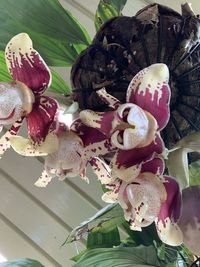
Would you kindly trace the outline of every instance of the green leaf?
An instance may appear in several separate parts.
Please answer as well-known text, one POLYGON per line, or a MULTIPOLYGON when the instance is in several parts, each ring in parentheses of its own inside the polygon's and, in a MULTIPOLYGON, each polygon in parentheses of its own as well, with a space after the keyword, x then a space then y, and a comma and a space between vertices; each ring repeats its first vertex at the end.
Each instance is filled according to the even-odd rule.
POLYGON ((88 234, 87 243, 87 248, 90 249, 99 248, 103 248, 117 246, 120 244, 120 237, 119 232, 117 228, 117 227, 112 230, 106 233, 98 232, 91 232, 88 234))
POLYGON ((144 245, 146 246, 153 245, 156 240, 157 243, 161 243, 161 242, 157 234, 157 232, 154 224, 151 224, 151 225, 147 227, 143 227, 141 232, 139 231, 135 231, 131 230, 129 224, 126 222, 125 221, 122 225, 123 227, 131 238, 135 243, 137 245, 144 245))
POLYGON ((122 15, 121 11, 122 11, 127 1, 128 0, 109 0, 106 2, 111 2, 112 4, 118 12, 118 15, 122 15))
POLYGON ((71 260, 75 262, 79 261, 82 256, 88 252, 87 248, 86 250, 81 251, 78 255, 75 256, 70 259, 71 260))
POLYGON ((0 267, 45 267, 45 266, 38 262, 38 261, 30 259, 18 259, 18 260, 3 262, 5 263, 0 263, 0 267))
POLYGON ((4 52, 2 51, 0 51, 0 81, 3 82, 8 82, 12 81, 12 79, 7 69, 7 66, 5 60, 4 52))
POLYGON ((200 183, 200 160, 199 160, 195 162, 194 162, 189 165, 189 172, 190 186, 197 185, 199 185, 200 183))
POLYGON ((77 50, 83 49, 85 47, 91 42, 90 38, 86 31, 74 17, 66 10, 62 7, 58 0, 33 0, 35 1, 19 0, 15 1, 11 0, 1 0, 0 18, 1 22, 0 37, 0 49, 4 50, 7 43, 13 36, 21 32, 27 32, 33 40, 34 46, 41 54, 49 65, 60 66, 68 66, 73 63, 78 54, 77 50))
POLYGON ((127 1, 128 0, 100 0, 95 16, 95 24, 96 30, 100 30, 98 29, 107 21, 113 17, 122 15, 121 11, 122 11, 123 8, 127 1))
POLYGON ((55 71, 51 69, 52 78, 52 82, 50 87, 49 90, 51 91, 65 95, 69 95, 71 91, 71 89, 69 87, 59 74, 55 71))
MULTIPOLYGON (((45 61, 49 66, 70 67, 75 61, 79 54, 75 49, 76 45, 71 44, 64 41, 59 41, 54 38, 48 37, 42 34, 37 33, 33 32, 28 29, 26 31, 29 35, 32 40, 33 40, 33 44, 34 48, 38 51, 45 61)), ((85 45, 80 46, 84 49, 85 47, 86 49, 86 45, 85 45)))
POLYGON ((81 239, 83 235, 92 231, 92 232, 96 232, 107 233, 113 229, 118 225, 122 224, 125 220, 124 218, 124 214, 122 209, 119 205, 115 204, 110 204, 96 213, 95 215, 82 223, 74 229, 73 230, 69 235, 63 245, 66 243, 68 243, 81 239))
POLYGON ((161 265, 159 260, 157 256, 155 248, 153 246, 147 247, 142 246, 138 247, 130 248, 119 247, 121 248, 94 249, 90 251, 89 251, 80 258, 80 260, 73 266, 76 267, 120 267, 118 266, 127 267, 160 267, 161 265))

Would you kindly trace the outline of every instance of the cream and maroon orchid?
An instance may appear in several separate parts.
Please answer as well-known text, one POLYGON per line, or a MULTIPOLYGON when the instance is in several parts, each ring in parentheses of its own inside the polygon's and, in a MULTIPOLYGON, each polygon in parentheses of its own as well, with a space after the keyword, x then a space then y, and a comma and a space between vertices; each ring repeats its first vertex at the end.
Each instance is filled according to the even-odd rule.
POLYGON ((182 233, 177 224, 180 215, 181 205, 181 196, 177 182, 170 177, 163 175, 165 167, 163 156, 165 147, 159 132, 166 126, 169 119, 170 113, 169 109, 170 93, 170 89, 168 85, 169 73, 167 66, 163 64, 155 64, 141 71, 134 77, 129 86, 127 92, 127 104, 121 104, 111 96, 103 89, 98 92, 100 97, 115 110, 107 112, 96 112, 88 110, 81 112, 80 117, 83 123, 100 131, 107 137, 116 148, 116 151, 108 167, 97 159, 93 160, 96 165, 95 173, 109 191, 103 195, 103 200, 110 203, 117 202, 121 205, 125 213, 125 217, 130 223, 132 229, 138 230, 155 222, 159 236, 163 242, 172 245, 180 245, 182 242, 182 233))
POLYGON ((85 125, 95 128, 102 132, 106 137, 111 139, 112 144, 118 149, 111 162, 112 175, 123 180, 127 180, 134 175, 136 178, 141 170, 142 164, 152 159, 157 154, 163 153, 164 149, 164 145, 159 133, 166 125, 169 119, 170 113, 169 109, 170 93, 170 89, 168 84, 169 78, 169 70, 165 64, 154 64, 140 71, 131 81, 127 91, 127 103, 122 104, 116 99, 108 94, 105 89, 101 89, 98 93, 101 99, 105 101, 114 110, 107 112, 96 112, 89 110, 85 110, 80 113, 80 118, 85 125))
MULTIPOLYGON (((20 33, 12 38, 7 45, 5 51, 6 64, 11 75, 14 81, 10 83, 0 83, 0 126, 1 128, 6 125, 12 125, 10 129, 0 138, 0 157, 10 146, 10 139, 16 135, 23 122, 23 119, 26 118, 28 131, 28 134, 32 143, 36 146, 42 143, 51 130, 51 126, 54 121, 58 106, 56 101, 53 99, 43 95, 44 91, 51 85, 51 74, 48 67, 37 51, 33 48, 31 39, 29 37, 26 33, 20 33)), ((24 145, 25 141, 21 137, 20 139, 24 145)))
MULTIPOLYGON (((163 242, 172 246, 177 246, 183 243, 183 234, 178 225, 181 212, 181 195, 178 183, 171 177, 163 174, 165 167, 163 159, 159 157, 156 157, 143 165, 141 172, 137 177, 133 176, 128 182, 117 179, 113 179, 111 175, 111 170, 104 168, 104 181, 105 186, 109 191, 105 193, 102 198, 106 203, 119 203, 123 209, 125 218, 130 224, 130 229, 138 231, 142 231, 142 228, 148 226, 154 222, 156 226, 157 232, 160 238, 163 242)), ((99 175, 97 171, 95 175, 99 175)))
MULTIPOLYGON (((89 164, 96 169, 95 161, 95 157, 101 156, 113 151, 114 148, 109 141, 101 132, 94 128, 91 128, 85 125, 78 119, 72 123, 70 129, 65 125, 58 123, 58 129, 55 129, 53 133, 56 140, 53 145, 48 140, 49 136, 48 135, 42 147, 40 147, 40 155, 47 155, 45 159, 45 169, 42 174, 36 182, 35 185, 39 187, 46 187, 49 182, 55 177, 58 177, 59 180, 64 180, 65 178, 79 176, 88 183, 88 179, 85 175, 87 165, 89 164), (51 150, 51 153, 48 152, 51 150)), ((20 145, 12 143, 13 147, 18 150, 17 152, 23 155, 29 156, 35 154, 39 154, 32 146, 32 152, 30 155, 30 150, 26 154, 27 149, 20 149, 20 145)))

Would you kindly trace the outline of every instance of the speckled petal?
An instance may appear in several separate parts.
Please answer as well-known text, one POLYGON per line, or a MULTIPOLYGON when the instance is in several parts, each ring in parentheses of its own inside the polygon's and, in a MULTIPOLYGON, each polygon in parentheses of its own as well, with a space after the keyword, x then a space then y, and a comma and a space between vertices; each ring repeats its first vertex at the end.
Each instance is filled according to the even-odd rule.
POLYGON ((11 145, 12 148, 19 154, 23 156, 45 156, 51 153, 54 153, 58 148, 58 139, 54 132, 48 134, 44 141, 45 142, 40 143, 40 145, 34 145, 30 139, 27 139, 20 136, 11 137, 10 141, 11 145))
POLYGON ((44 170, 39 178, 34 184, 35 186, 40 187, 45 187, 50 183, 53 178, 52 176, 51 176, 44 170))
POLYGON ((109 166, 102 160, 100 158, 94 157, 90 162, 90 164, 92 168, 94 173, 97 177, 97 178, 101 183, 102 184, 109 184, 112 180, 111 174, 111 170, 109 166))
POLYGON ((10 148, 11 144, 10 143, 10 138, 16 135, 18 132, 23 122, 24 117, 20 119, 15 122, 11 127, 0 139, 0 159, 1 157, 8 148, 10 148))
POLYGON ((35 102, 32 112, 27 115, 27 120, 28 130, 29 136, 34 143, 39 143, 43 141, 46 137, 48 133, 49 133, 55 118, 58 107, 58 105, 56 101, 46 96, 41 96, 37 98, 37 102, 35 102))
POLYGON ((181 195, 178 183, 172 178, 168 176, 165 176, 165 181, 164 185, 167 193, 167 199, 162 205, 158 216, 155 221, 158 234, 161 240, 165 243, 172 246, 176 246, 181 245, 183 241, 183 237, 182 232, 179 227, 178 225, 178 221, 180 217, 181 209, 181 195))
POLYGON ((94 128, 89 127, 82 123, 80 119, 78 119, 72 124, 71 129, 77 133, 79 135, 83 142, 85 149, 85 157, 89 160, 94 157, 107 154, 108 153, 114 150, 114 148, 109 139, 100 131, 94 128))
POLYGON ((22 91, 20 89, 17 85, 16 83, 8 83, 0 82, 0 125, 7 125, 12 124, 22 116, 24 112, 23 105, 24 100, 22 91))
POLYGON ((102 101, 108 105, 110 107, 114 109, 118 108, 119 104, 120 106, 120 101, 108 93, 107 92, 105 88, 103 88, 101 89, 96 92, 99 97, 100 97, 102 101))
POLYGON ((84 110, 79 113, 79 117, 82 122, 83 123, 87 126, 98 130, 104 134, 108 137, 110 137, 110 133, 112 129, 112 122, 114 117, 116 113, 115 111, 105 112, 95 112, 91 110, 84 110))
POLYGON ((155 64, 148 67, 142 70, 134 77, 129 85, 127 92, 127 101, 135 104, 139 106, 146 111, 153 115, 157 122, 160 130, 165 127, 169 119, 170 113, 169 109, 170 93, 170 89, 168 84, 169 78, 169 72, 168 67, 164 64, 158 63, 160 64, 155 64))
POLYGON ((118 201, 118 193, 116 193, 112 191, 107 191, 109 192, 104 193, 102 197, 102 200, 107 203, 117 203, 118 201))
POLYGON ((37 51, 33 49, 32 42, 28 34, 24 33, 20 33, 12 38, 7 45, 5 50, 5 54, 7 66, 10 73, 14 80, 20 81, 27 85, 36 95, 41 94, 48 88, 51 82, 51 75, 50 71, 48 67, 37 51))
POLYGON ((129 150, 118 150, 112 160, 111 163, 112 172, 114 176, 126 181, 135 177, 137 177, 141 170, 142 166, 142 164, 151 160, 157 155, 155 154, 160 154, 163 152, 164 146, 163 142, 160 136, 157 133, 155 140, 149 145, 145 147, 140 148, 136 148, 129 150))
POLYGON ((140 107, 134 104, 130 103, 126 103, 119 106, 116 112, 116 116, 114 116, 112 123, 113 132, 111 138, 112 143, 119 149, 127 150, 131 149, 135 147, 141 147, 149 145, 154 139, 157 129, 157 123, 155 119, 148 113, 143 111, 140 107))

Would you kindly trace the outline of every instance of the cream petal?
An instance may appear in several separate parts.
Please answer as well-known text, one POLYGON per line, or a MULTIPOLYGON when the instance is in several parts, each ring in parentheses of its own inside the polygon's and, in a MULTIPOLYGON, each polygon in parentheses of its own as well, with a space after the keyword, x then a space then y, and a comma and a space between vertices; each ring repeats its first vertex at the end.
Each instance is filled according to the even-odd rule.
POLYGON ((101 98, 101 100, 105 103, 110 107, 114 109, 115 109, 120 105, 120 101, 108 93, 107 92, 105 88, 103 88, 101 89, 97 91, 96 90, 97 95, 101 98))
POLYGON ((158 234, 161 241, 171 246, 178 246, 182 244, 183 242, 183 236, 182 232, 179 227, 178 224, 171 221, 170 218, 166 218, 165 222, 163 224, 161 221, 155 220, 156 225, 158 234))
POLYGON ((11 127, 0 139, 0 158, 11 145, 10 142, 11 137, 15 136, 19 130, 23 122, 23 118, 24 120, 23 116, 22 118, 16 121, 11 127))
POLYGON ((53 178, 52 176, 51 176, 44 170, 39 178, 34 184, 35 186, 40 187, 45 187, 50 183, 53 178))
POLYGON ((27 33, 19 33, 10 40, 7 45, 5 51, 6 59, 6 63, 9 71, 14 80, 22 82, 32 90, 35 95, 39 95, 43 93, 47 89, 51 83, 51 75, 50 71, 48 67, 42 58, 39 54, 33 47, 32 41, 27 33))
POLYGON ((112 191, 107 191, 109 192, 104 193, 102 197, 102 200, 107 203, 117 203, 118 199, 118 193, 116 193, 112 191))
POLYGON ((34 145, 30 139, 27 139, 20 136, 16 136, 11 138, 10 141, 12 148, 19 154, 25 156, 45 156, 51 153, 54 153, 58 148, 58 139, 55 133, 52 133, 48 134, 44 141, 37 145, 34 145))
POLYGON ((101 183, 102 184, 108 184, 112 182, 111 170, 109 166, 102 160, 100 158, 94 157, 90 162, 90 164, 94 173, 97 177, 97 178, 101 183))

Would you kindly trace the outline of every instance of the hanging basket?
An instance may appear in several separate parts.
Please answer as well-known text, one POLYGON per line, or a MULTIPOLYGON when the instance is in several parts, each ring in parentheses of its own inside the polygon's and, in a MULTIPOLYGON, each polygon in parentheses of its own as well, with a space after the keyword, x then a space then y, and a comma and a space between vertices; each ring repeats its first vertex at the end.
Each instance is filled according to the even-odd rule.
POLYGON ((171 113, 170 120, 166 128, 162 133, 166 144, 169 147, 189 133, 200 129, 200 104, 199 106, 200 95, 200 19, 193 12, 188 4, 182 5, 182 15, 167 7, 157 4, 152 4, 141 10, 133 17, 122 16, 113 18, 103 25, 101 29, 97 32, 92 44, 86 50, 82 52, 72 68, 71 79, 73 90, 73 97, 79 104, 81 109, 87 108, 98 111, 103 111, 108 108, 101 100, 95 92, 104 86, 108 92, 125 103, 126 91, 129 83, 135 74, 145 67, 158 62, 162 62, 168 65, 170 72, 170 84, 172 96, 170 105, 171 113))

